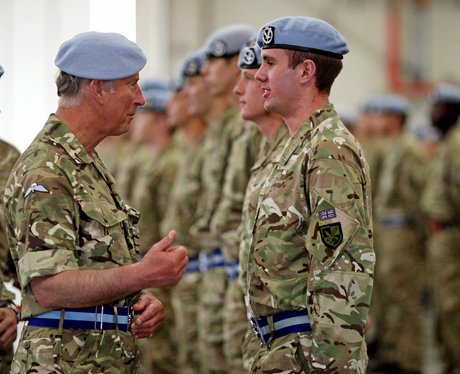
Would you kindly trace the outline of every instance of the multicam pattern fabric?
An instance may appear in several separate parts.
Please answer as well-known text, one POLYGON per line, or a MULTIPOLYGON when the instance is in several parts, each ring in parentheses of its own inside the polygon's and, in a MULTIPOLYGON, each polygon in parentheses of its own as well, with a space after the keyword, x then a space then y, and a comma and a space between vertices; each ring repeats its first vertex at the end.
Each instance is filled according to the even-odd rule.
MULTIPOLYGON (((135 225, 139 217, 138 213, 123 202, 115 190, 114 181, 96 154, 91 158, 73 133, 56 116, 51 115, 43 129, 20 158, 8 181, 5 193, 8 241, 18 272, 22 295, 22 317, 26 318, 47 311, 45 307, 38 304, 32 293, 30 282, 35 277, 53 275, 66 270, 113 268, 138 261, 138 233, 135 225)), ((21 341, 15 361, 32 365, 52 365, 54 357, 50 353, 48 362, 35 362, 34 355, 52 351, 55 347, 51 341, 57 330, 38 329, 31 342, 21 341), (39 343, 39 349, 30 350, 28 345, 42 340, 49 343, 39 343)), ((118 340, 130 340, 123 350, 135 356, 138 348, 129 334, 120 332, 102 351, 118 350, 118 340)), ((101 354, 100 348, 94 346, 90 354, 101 354)), ((126 300, 117 300, 113 305, 124 305, 126 300)), ((31 330, 27 326, 24 338, 31 330)), ((91 335, 90 330, 83 330, 86 334, 91 335)))
MULTIPOLYGON (((222 195, 225 181, 225 176, 230 166, 229 164, 231 152, 236 140, 236 134, 240 134, 244 126, 244 122, 234 108, 230 107, 223 113, 221 122, 216 127, 211 126, 208 130, 205 137, 204 150, 206 154, 202 167, 201 177, 203 188, 198 208, 199 221, 192 227, 192 233, 200 242, 202 252, 209 252, 215 248, 222 248, 222 240, 211 229, 211 223, 222 195)), ((206 373, 226 371, 226 362, 223 350, 223 307, 224 297, 227 286, 227 275, 224 267, 213 267, 202 274, 201 283, 199 291, 199 300, 197 313, 199 341, 200 363, 202 370, 206 373)))
MULTIPOLYGON (((238 255, 240 264, 241 272, 240 276, 237 282, 243 296, 243 298, 247 291, 246 283, 244 281, 247 277, 247 272, 252 234, 260 190, 267 177, 271 172, 273 167, 273 163, 282 150, 285 142, 288 138, 288 128, 282 123, 275 133, 271 145, 266 139, 262 139, 256 163, 252 167, 244 198, 241 223, 238 229, 239 237, 239 251, 238 255)), ((260 347, 260 342, 255 336, 251 329, 247 319, 247 314, 245 311, 244 318, 246 329, 242 347, 242 360, 243 368, 247 373, 252 365, 256 353, 260 347)), ((229 314, 229 323, 234 316, 229 314)), ((239 322, 242 324, 243 320, 239 322)))
POLYGON ((220 243, 210 234, 210 224, 219 202, 223 188, 225 172, 228 165, 228 159, 231 149, 233 129, 242 126, 242 121, 234 107, 230 106, 222 115, 221 121, 219 123, 209 127, 204 138, 203 151, 206 156, 203 160, 201 171, 202 190, 197 209, 197 216, 199 219, 191 229, 191 234, 201 240, 201 245, 203 249, 208 250, 218 247, 220 243))
POLYGON ((279 372, 291 370, 298 366, 299 372, 324 373, 364 373, 367 365, 367 356, 364 335, 364 327, 368 313, 372 290, 375 259, 372 240, 372 215, 369 170, 359 145, 338 118, 331 103, 316 111, 288 141, 273 171, 262 187, 257 210, 247 272, 248 306, 249 312, 257 318, 272 315, 281 311, 307 309, 313 333, 293 334, 277 339, 259 351, 252 367, 251 372, 270 373, 276 368, 279 372), (334 245, 327 245, 326 229, 322 235, 321 228, 326 226, 339 228, 342 235, 336 235, 329 229, 329 236, 334 239, 334 245), (320 220, 320 212, 335 209, 336 217, 324 221, 320 220))
POLYGON ((392 143, 383 159, 377 197, 374 200, 376 222, 375 233, 375 249, 378 260, 376 267, 376 283, 383 286, 372 297, 382 308, 373 318, 376 335, 379 340, 379 356, 383 361, 396 364, 405 369, 420 373, 423 363, 423 346, 412 342, 423 340, 423 322, 425 311, 421 303, 424 290, 424 259, 426 234, 424 221, 419 202, 427 179, 427 159, 421 145, 410 134, 404 133, 392 143))
POLYGON ((437 316, 436 327, 440 352, 444 352, 443 358, 446 365, 446 372, 453 373, 460 373, 460 357, 458 353, 460 346, 460 299, 460 261, 458 256, 460 239, 460 155, 458 151, 460 147, 460 130, 454 126, 449 132, 441 144, 438 155, 434 163, 432 172, 427 184, 422 201, 423 208, 429 220, 450 224, 450 226, 433 233, 429 239, 427 255, 427 265, 430 278, 429 286, 433 296, 436 318, 437 316))
POLYGON ((34 327, 30 326, 24 329, 21 336, 11 369, 11 373, 15 374, 32 373, 80 374, 95 373, 117 373, 130 374, 138 372, 139 362, 139 356, 135 339, 132 334, 118 333, 114 330, 101 331, 89 330, 79 330, 65 329, 60 332, 56 329, 34 327))
POLYGON ((0 270, 6 282, 13 278, 17 284, 17 278, 16 273, 10 263, 10 255, 6 237, 6 231, 5 216, 3 198, 4 190, 10 173, 15 163, 20 156, 20 152, 12 145, 0 139, 0 270))
MULTIPOLYGON (((238 234, 237 230, 241 220, 244 195, 250 175, 250 171, 255 161, 261 141, 261 135, 256 126, 251 122, 243 122, 233 129, 231 150, 228 160, 228 164, 225 174, 222 196, 211 221, 211 234, 222 243, 221 249, 227 262, 238 259, 238 234)), ((223 297, 223 305, 217 313, 222 316, 223 328, 224 355, 226 359, 228 373, 241 373, 243 369, 241 348, 248 323, 245 312, 244 298, 235 279, 228 281, 223 297)))

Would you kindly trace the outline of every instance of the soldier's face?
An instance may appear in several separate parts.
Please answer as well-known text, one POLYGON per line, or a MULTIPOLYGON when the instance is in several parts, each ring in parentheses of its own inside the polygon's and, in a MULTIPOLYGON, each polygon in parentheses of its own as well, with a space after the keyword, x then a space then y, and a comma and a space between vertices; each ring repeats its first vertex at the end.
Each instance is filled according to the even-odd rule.
POLYGON ((175 92, 174 94, 167 104, 167 115, 168 125, 171 127, 178 127, 184 125, 187 121, 189 117, 188 104, 189 106, 188 96, 184 89, 183 91, 175 92))
POLYGON ((262 96, 261 87, 261 83, 255 79, 255 75, 258 69, 242 69, 241 71, 240 78, 234 89, 234 93, 238 96, 238 101, 241 117, 246 120, 251 120, 256 122, 258 118, 263 117, 266 113, 262 96))
POLYGON ((262 52, 262 64, 255 76, 261 83, 262 95, 264 102, 265 110, 272 112, 277 113, 285 118, 291 116, 294 112, 299 101, 299 88, 298 69, 289 67, 289 58, 287 52, 281 49, 264 49, 262 52))
POLYGON ((192 116, 202 116, 207 114, 211 108, 213 98, 211 94, 208 86, 203 76, 202 75, 187 78, 185 86, 185 91, 188 97, 189 105, 189 114, 192 116))
POLYGON ((128 131, 131 123, 133 120, 136 112, 136 108, 145 104, 145 101, 140 88, 138 85, 139 75, 137 74, 131 77, 121 79, 116 81, 114 90, 109 93, 104 101, 102 122, 103 121, 109 135, 119 135, 128 131))
POLYGON ((239 69, 237 65, 237 61, 235 57, 229 59, 223 58, 215 58, 207 59, 203 66, 202 72, 211 92, 214 96, 223 96, 230 95, 238 77, 239 73, 239 69))

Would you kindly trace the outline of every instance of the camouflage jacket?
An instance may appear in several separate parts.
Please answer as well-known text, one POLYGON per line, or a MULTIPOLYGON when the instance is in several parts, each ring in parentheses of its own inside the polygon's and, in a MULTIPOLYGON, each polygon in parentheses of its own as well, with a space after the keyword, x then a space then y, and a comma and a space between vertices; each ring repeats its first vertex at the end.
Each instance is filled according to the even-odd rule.
POLYGON ((243 288, 246 285, 245 280, 247 276, 246 270, 248 265, 250 249, 250 244, 252 240, 252 231, 254 226, 254 222, 259 196, 261 188, 267 177, 271 173, 274 164, 278 163, 281 152, 288 137, 288 129, 285 124, 281 124, 273 137, 273 141, 270 145, 264 137, 261 143, 259 155, 256 162, 251 169, 250 178, 248 182, 244 198, 241 223, 238 230, 239 238, 239 256, 240 266, 242 271, 240 277, 243 288))
POLYGON ((223 188, 220 200, 212 219, 211 224, 211 233, 223 243, 223 248, 224 256, 228 259, 238 259, 238 228, 241 220, 244 196, 247 185, 250 175, 250 171, 256 160, 262 138, 260 132, 254 123, 246 121, 242 123, 239 129, 239 133, 234 136, 228 160, 228 165, 225 174, 223 188))
POLYGON ((407 133, 403 133, 398 139, 393 142, 387 149, 386 155, 383 160, 379 179, 378 194, 374 199, 375 215, 379 221, 400 217, 402 219, 414 224, 418 221, 422 222, 420 205, 419 203, 427 178, 427 157, 421 144, 413 137, 407 133))
POLYGON ((428 217, 433 220, 440 221, 453 221, 460 224, 460 155, 459 151, 460 147, 460 129, 454 127, 448 133, 442 143, 438 151, 438 155, 433 164, 433 170, 430 179, 428 180, 422 201, 423 208, 428 217))
MULTIPOLYGON (((17 268, 22 294, 22 316, 26 318, 47 311, 34 299, 29 282, 35 277, 52 275, 68 270, 85 269, 105 269, 132 263, 138 260, 138 237, 135 225, 139 217, 138 213, 123 202, 115 190, 114 181, 95 152, 91 158, 73 133, 56 116, 51 115, 44 127, 20 158, 8 181, 5 192, 5 200, 8 242, 17 268)), ((125 300, 117 300, 114 304, 123 305, 125 300)))
POLYGON ((256 317, 271 315, 281 311, 307 309, 312 328, 311 339, 311 352, 307 358, 312 372, 332 372, 349 373, 364 372, 367 360, 364 336, 364 327, 368 313, 372 290, 375 259, 373 248, 371 196, 368 167, 359 144, 340 121, 331 103, 316 111, 287 142, 277 163, 262 187, 257 209, 247 271, 249 312, 256 317))
POLYGON ((5 281, 13 279, 17 282, 17 278, 16 273, 13 268, 15 266, 9 266, 10 258, 9 249, 7 244, 6 233, 5 216, 3 198, 5 187, 10 173, 15 163, 20 156, 20 152, 12 145, 0 139, 0 270, 5 281))
POLYGON ((140 165, 138 174, 134 182, 132 197, 132 204, 141 212, 141 218, 139 222, 140 244, 140 251, 142 255, 146 253, 152 245, 162 238, 160 228, 168 207, 172 185, 173 185, 181 155, 180 150, 173 141, 167 147, 157 153, 154 158, 145 161, 144 165, 140 165))
POLYGON ((198 201, 203 188, 200 176, 204 155, 203 146, 204 136, 194 146, 186 146, 185 152, 179 164, 176 177, 172 186, 172 190, 166 212, 161 224, 161 235, 166 235, 171 229, 175 229, 177 233, 177 243, 187 246, 189 256, 193 257, 198 255, 200 245, 190 234, 189 229, 198 220, 197 211, 198 201))
POLYGON ((219 202, 223 188, 225 172, 228 165, 228 160, 233 139, 234 129, 242 126, 243 121, 234 107, 230 106, 222 115, 222 119, 218 126, 210 126, 206 133, 203 146, 204 157, 201 172, 201 182, 203 187, 198 204, 197 211, 197 215, 199 219, 191 229, 191 235, 200 241, 202 248, 208 250, 220 245, 216 238, 213 238, 210 232, 210 224, 219 202))

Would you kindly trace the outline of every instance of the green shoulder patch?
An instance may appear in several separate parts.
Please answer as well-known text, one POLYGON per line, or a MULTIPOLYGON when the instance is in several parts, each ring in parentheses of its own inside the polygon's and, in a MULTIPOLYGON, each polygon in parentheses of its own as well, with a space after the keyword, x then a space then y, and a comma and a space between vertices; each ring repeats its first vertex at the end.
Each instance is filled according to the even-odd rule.
POLYGON ((329 224, 327 225, 319 226, 322 242, 329 248, 334 249, 338 247, 342 243, 343 239, 343 234, 340 222, 329 224))

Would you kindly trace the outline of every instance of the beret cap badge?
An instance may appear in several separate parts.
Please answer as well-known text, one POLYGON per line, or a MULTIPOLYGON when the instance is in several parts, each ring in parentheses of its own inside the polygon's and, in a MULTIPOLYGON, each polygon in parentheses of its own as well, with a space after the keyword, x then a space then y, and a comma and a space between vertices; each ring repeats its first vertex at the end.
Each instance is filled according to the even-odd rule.
POLYGON ((242 62, 247 65, 252 65, 256 59, 256 56, 253 48, 249 47, 248 47, 244 49, 242 59, 243 60, 242 62))
POLYGON ((197 61, 196 61, 192 59, 187 65, 186 68, 186 74, 190 76, 193 76, 198 74, 198 65, 197 61))
POLYGON ((213 57, 220 57, 224 56, 227 52, 227 46, 225 42, 221 40, 216 40, 211 47, 213 57))
POLYGON ((263 43, 266 45, 275 43, 274 42, 274 35, 275 29, 273 26, 269 26, 263 29, 263 43))

